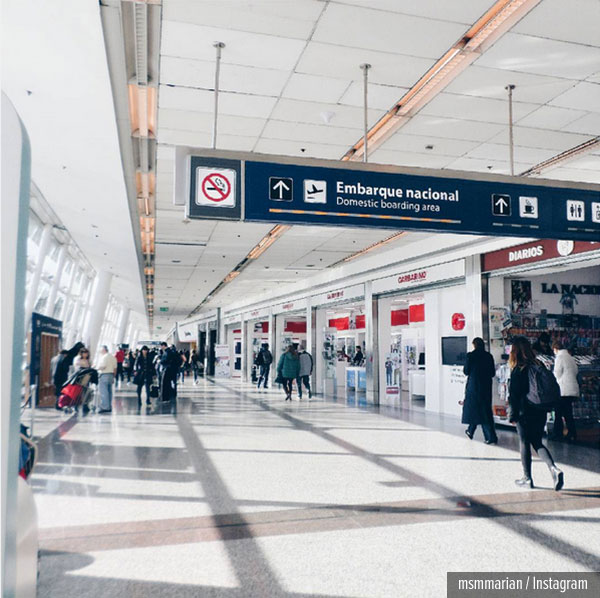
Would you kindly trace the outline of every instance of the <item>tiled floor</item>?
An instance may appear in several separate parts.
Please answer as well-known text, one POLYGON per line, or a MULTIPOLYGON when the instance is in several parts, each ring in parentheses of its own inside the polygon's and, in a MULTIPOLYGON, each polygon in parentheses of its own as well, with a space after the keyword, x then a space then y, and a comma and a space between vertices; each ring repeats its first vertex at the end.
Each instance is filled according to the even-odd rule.
POLYGON ((252 597, 291 596, 348 597, 445 596, 446 571, 600 571, 600 453, 592 448, 549 444, 566 477, 565 489, 558 494, 550 488, 550 477, 542 462, 534 462, 534 477, 540 488, 523 492, 512 483, 521 474, 514 432, 501 430, 499 447, 468 440, 459 421, 399 405, 373 410, 325 400, 284 402, 282 393, 230 381, 203 381, 199 386, 183 385, 176 416, 154 405, 151 413, 136 414, 132 386, 118 392, 112 415, 73 416, 46 412, 39 414, 40 456, 32 481, 38 504, 42 553, 38 596, 135 597, 176 596, 252 597))

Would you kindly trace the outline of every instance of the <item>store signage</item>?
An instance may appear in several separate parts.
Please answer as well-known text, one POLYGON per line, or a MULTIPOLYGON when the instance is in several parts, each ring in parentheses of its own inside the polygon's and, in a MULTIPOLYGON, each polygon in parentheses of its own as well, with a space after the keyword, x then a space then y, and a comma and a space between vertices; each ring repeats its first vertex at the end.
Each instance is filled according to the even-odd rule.
POLYGON ((542 293, 569 295, 600 295, 600 285, 570 284, 542 283, 542 293))
POLYGON ((532 263, 593 251, 600 251, 600 242, 570 241, 558 241, 546 239, 492 252, 484 255, 482 269, 486 272, 532 263))
POLYGON ((190 218, 242 218, 240 203, 244 204, 244 220, 296 224, 356 226, 373 228, 412 229, 497 236, 538 237, 579 240, 595 240, 600 233, 600 223, 597 206, 600 202, 600 186, 589 183, 572 183, 477 173, 454 177, 447 171, 321 160, 303 160, 280 156, 270 158, 256 154, 206 150, 189 158, 190 218), (228 209, 212 205, 197 205, 198 193, 206 199, 207 204, 235 200, 235 206, 228 209), (211 211, 202 213, 192 208, 211 211), (239 183, 243 171, 243 186, 239 183), (231 191, 226 183, 231 181, 231 191))
POLYGON ((460 313, 454 313, 451 319, 451 323, 453 330, 459 331, 464 329, 465 327, 465 318, 464 314, 460 313))
POLYGON ((253 319, 268 318, 269 314, 269 310, 270 309, 266 308, 265 309, 261 309, 253 310, 253 311, 246 314, 246 319, 253 319))
POLYGON ((198 339, 198 329, 199 325, 197 321, 190 323, 177 323, 177 332, 178 338, 180 342, 196 342, 198 339))
POLYGON ((464 277, 465 275, 465 267, 464 260, 457 260, 455 261, 428 267, 417 270, 391 276, 373 281, 373 293, 377 294, 406 289, 464 277))
POLYGON ((277 305, 273 307, 273 314, 287 313, 296 311, 305 310, 307 306, 307 299, 302 299, 300 300, 289 301, 285 303, 277 305))
POLYGON ((346 301, 347 300, 355 299, 364 297, 364 284, 359 284, 341 289, 336 289, 316 296, 313 300, 313 305, 320 305, 346 301))

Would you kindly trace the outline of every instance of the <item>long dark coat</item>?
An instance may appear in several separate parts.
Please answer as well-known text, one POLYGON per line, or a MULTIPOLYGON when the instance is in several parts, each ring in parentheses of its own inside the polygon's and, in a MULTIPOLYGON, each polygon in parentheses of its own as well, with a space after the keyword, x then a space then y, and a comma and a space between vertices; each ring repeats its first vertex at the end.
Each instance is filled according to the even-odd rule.
POLYGON ((493 357, 484 350, 475 350, 467 354, 467 359, 464 369, 464 374, 468 376, 465 393, 462 417, 462 423, 476 425, 493 423, 492 402, 492 381, 495 375, 495 367, 493 357))

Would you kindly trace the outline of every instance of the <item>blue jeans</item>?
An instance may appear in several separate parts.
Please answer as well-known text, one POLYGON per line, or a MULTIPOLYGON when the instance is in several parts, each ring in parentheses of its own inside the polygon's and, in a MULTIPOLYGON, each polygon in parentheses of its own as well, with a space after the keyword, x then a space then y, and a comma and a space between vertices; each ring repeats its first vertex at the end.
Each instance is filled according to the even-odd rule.
POLYGON ((100 410, 111 410, 112 405, 113 382, 114 376, 111 372, 110 374, 100 374, 99 378, 99 382, 98 386, 100 395, 100 410))
POLYGON ((299 398, 302 398, 302 382, 306 388, 307 389, 309 394, 309 399, 311 396, 310 379, 310 375, 306 375, 304 376, 299 376, 297 379, 298 394, 299 398))

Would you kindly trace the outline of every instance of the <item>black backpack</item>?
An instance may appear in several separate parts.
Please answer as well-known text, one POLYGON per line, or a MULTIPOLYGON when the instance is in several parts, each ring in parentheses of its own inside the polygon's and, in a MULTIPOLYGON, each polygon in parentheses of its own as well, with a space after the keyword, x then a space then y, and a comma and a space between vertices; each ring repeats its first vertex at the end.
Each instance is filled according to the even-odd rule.
POLYGON ((267 366, 271 364, 273 360, 271 352, 267 349, 262 352, 263 358, 263 364, 267 366))
POLYGON ((529 367, 528 373, 529 387, 527 398, 528 403, 538 410, 548 412, 554 410, 560 398, 560 388, 554 374, 543 365, 537 364, 529 367))

